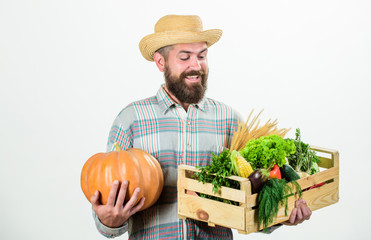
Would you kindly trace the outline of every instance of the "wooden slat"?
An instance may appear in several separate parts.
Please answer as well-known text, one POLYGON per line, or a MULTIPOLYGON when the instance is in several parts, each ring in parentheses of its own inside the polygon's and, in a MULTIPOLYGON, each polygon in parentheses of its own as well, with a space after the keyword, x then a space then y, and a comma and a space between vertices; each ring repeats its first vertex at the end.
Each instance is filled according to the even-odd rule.
POLYGON ((326 181, 336 178, 339 174, 339 167, 335 167, 328 169, 307 177, 305 178, 300 179, 297 181, 300 185, 302 189, 304 189, 323 182, 326 181))
MULTIPOLYGON (((240 204, 241 208, 242 206, 244 210, 245 219, 247 219, 246 216, 247 212, 252 210, 252 208, 246 206, 247 196, 250 196, 251 194, 251 182, 249 181, 245 181, 247 182, 242 182, 240 186, 240 190, 246 193, 245 197, 244 202, 240 204)), ((241 234, 246 234, 248 233, 245 228, 245 230, 239 230, 237 231, 241 234)))
MULTIPOLYGON (((200 172, 200 170, 199 170, 195 167, 187 165, 180 165, 179 164, 178 169, 181 169, 193 172, 200 172)), ((239 182, 249 181, 247 180, 249 179, 241 177, 232 175, 227 177, 226 178, 239 182)), ((213 175, 215 175, 214 173, 213 175)))
POLYGON ((209 183, 207 183, 203 184, 202 182, 198 182, 197 180, 187 178, 183 178, 180 186, 182 190, 183 189, 189 190, 200 193, 206 194, 212 196, 219 197, 225 199, 242 203, 245 203, 246 199, 246 193, 247 192, 236 189, 225 187, 221 187, 215 195, 212 189, 213 189, 213 185, 209 183))
POLYGON ((325 148, 313 145, 310 145, 310 149, 314 150, 315 151, 326 153, 330 154, 334 154, 338 152, 337 150, 329 149, 330 148, 325 148))
POLYGON ((178 166, 178 170, 180 169, 187 170, 195 172, 200 172, 200 170, 199 170, 195 167, 188 165, 180 165, 178 166))
POLYGON ((333 156, 334 161, 334 165, 335 167, 339 167, 339 152, 337 151, 335 151, 332 156, 333 156))
POLYGON ((178 215, 181 217, 191 218, 217 225, 233 228, 239 230, 244 230, 245 226, 245 211, 243 207, 237 206, 216 201, 187 194, 180 194, 178 201, 178 215))

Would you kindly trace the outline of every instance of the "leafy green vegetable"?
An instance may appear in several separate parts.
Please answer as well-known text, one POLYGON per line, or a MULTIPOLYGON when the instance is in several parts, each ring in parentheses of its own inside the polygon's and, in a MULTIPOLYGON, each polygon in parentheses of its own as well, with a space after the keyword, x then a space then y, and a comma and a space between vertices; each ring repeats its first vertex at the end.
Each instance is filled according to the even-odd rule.
POLYGON ((228 149, 221 152, 219 156, 213 154, 212 159, 212 164, 205 166, 196 166, 201 171, 196 174, 196 178, 200 182, 207 183, 211 183, 213 186, 213 192, 217 194, 217 192, 221 186, 231 187, 234 188, 239 189, 239 183, 225 177, 232 175, 232 164, 230 158, 230 153, 228 149))
POLYGON ((315 151, 311 150, 309 144, 307 144, 301 141, 301 135, 300 130, 298 127, 296 130, 296 139, 292 139, 297 149, 295 153, 291 154, 287 157, 289 164, 297 171, 307 172, 309 174, 313 174, 319 172, 318 164, 320 161, 319 157, 316 155, 315 151))
POLYGON ((317 161, 321 161, 318 159, 320 158, 316 159, 316 162, 313 162, 312 166, 310 170, 310 173, 309 174, 311 175, 319 172, 320 171, 319 168, 317 161))
MULTIPOLYGON (((288 185, 286 180, 284 179, 270 178, 266 183, 258 195, 258 204, 259 202, 258 217, 259 225, 264 227, 264 231, 271 224, 273 223, 274 218, 277 214, 280 207, 285 205, 285 214, 287 217, 288 201, 288 197, 293 195, 293 190, 290 185, 288 185)), ((295 180, 291 183, 293 183, 300 198, 302 193, 299 183, 298 184, 295 180)))
POLYGON ((277 135, 271 135, 269 136, 265 136, 249 141, 244 148, 240 150, 241 155, 252 165, 253 169, 262 168, 268 169, 271 166, 273 166, 272 163, 276 163, 279 167, 283 166, 286 162, 286 156, 295 153, 296 149, 295 145, 292 140, 284 139, 277 135))

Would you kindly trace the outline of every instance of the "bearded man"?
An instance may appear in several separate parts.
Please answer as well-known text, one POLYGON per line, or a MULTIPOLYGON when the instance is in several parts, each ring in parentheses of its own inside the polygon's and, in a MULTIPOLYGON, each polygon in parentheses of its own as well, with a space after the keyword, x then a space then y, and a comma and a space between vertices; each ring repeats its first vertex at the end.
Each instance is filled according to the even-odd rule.
MULTIPOLYGON (((181 164, 196 166, 204 166, 209 164, 213 153, 217 155, 230 145, 232 136, 237 128, 238 114, 230 107, 218 101, 205 97, 205 92, 207 88, 208 66, 207 55, 209 47, 218 41, 222 34, 222 30, 216 29, 203 31, 201 19, 197 16, 168 15, 161 18, 155 25, 155 32, 143 38, 139 45, 141 53, 146 60, 154 61, 157 67, 165 75, 165 83, 159 89, 156 95, 130 104, 122 110, 116 118, 111 129, 108 141, 108 152, 114 149, 113 143, 118 142, 123 149, 132 148, 143 149, 155 157, 161 165, 164 176, 164 186, 162 194, 156 204, 149 208, 142 211, 138 211, 143 205, 145 198, 142 198, 136 206, 140 189, 137 189, 129 201, 124 203, 128 182, 114 182, 109 197, 112 201, 105 205, 99 204, 99 191, 91 198, 93 213, 98 230, 106 237, 115 237, 129 231, 129 239, 161 239, 165 238, 178 239, 232 239, 233 235, 231 229, 219 226, 211 227, 206 223, 189 219, 185 220, 177 218, 177 166, 181 164)), ((296 224, 310 217, 311 212, 304 202, 291 216, 291 224, 296 224)))

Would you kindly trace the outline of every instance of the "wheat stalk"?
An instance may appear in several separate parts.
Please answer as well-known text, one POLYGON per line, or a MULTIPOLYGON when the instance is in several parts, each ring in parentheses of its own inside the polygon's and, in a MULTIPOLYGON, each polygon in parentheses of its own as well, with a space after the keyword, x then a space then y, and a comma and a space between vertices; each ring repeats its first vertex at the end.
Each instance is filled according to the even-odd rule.
POLYGON ((274 135, 278 135, 284 138, 284 137, 290 129, 277 129, 278 120, 277 119, 272 122, 270 118, 263 126, 259 126, 260 122, 259 117, 263 111, 262 110, 254 117, 250 123, 249 122, 252 115, 254 111, 254 108, 250 113, 245 123, 240 121, 239 120, 237 129, 232 138, 230 150, 231 151, 235 150, 238 151, 245 147, 248 141, 250 140, 259 138, 263 136, 274 135))

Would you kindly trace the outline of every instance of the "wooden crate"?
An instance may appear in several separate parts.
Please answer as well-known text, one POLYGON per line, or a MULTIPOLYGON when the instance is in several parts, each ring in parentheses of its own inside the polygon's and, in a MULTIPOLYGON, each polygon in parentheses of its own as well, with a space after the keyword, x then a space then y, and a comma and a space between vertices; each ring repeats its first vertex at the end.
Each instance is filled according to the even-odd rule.
MULTIPOLYGON (((208 183, 204 184, 193 179, 192 177, 198 170, 194 167, 181 164, 178 168, 178 217, 184 219, 188 218, 206 222, 211 226, 219 225, 238 230, 239 233, 246 234, 258 231, 263 228, 258 223, 256 204, 257 205, 257 194, 251 194, 251 185, 248 179, 236 176, 231 176, 228 178, 240 182, 240 189, 234 189, 226 187, 222 187, 218 193, 214 194, 212 190, 212 184, 208 183), (203 198, 195 194, 189 194, 191 191, 234 201, 239 203, 239 206, 225 203, 209 199, 203 198)), ((319 187, 304 191, 302 197, 307 203, 311 210, 313 211, 338 202, 339 196, 339 151, 312 146, 311 149, 316 151, 320 157, 321 161, 319 165, 321 171, 315 174, 297 181, 303 190, 320 183, 327 182, 319 187)), ((288 200, 288 215, 285 216, 284 207, 281 207, 272 225, 287 221, 294 206, 297 196, 291 196, 288 200)))

